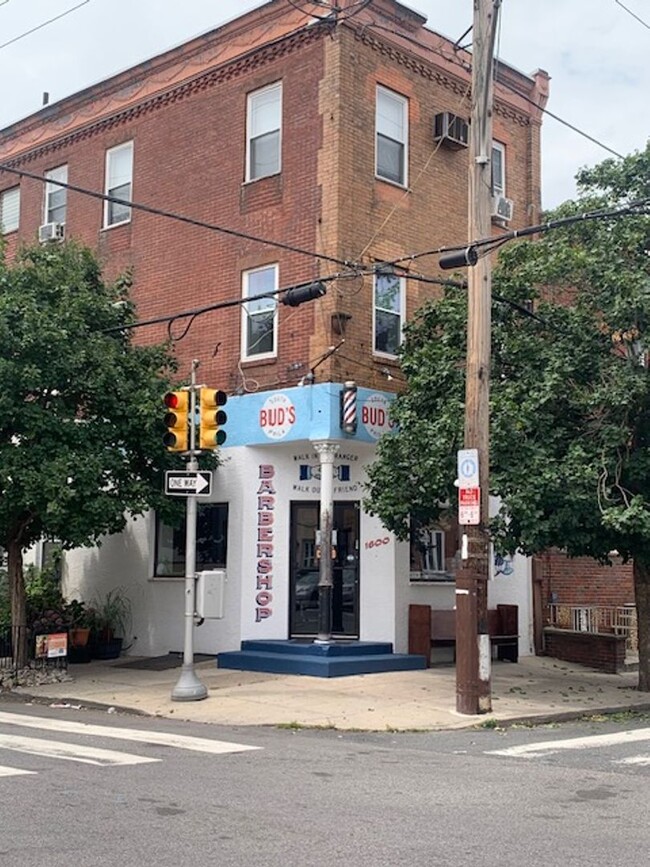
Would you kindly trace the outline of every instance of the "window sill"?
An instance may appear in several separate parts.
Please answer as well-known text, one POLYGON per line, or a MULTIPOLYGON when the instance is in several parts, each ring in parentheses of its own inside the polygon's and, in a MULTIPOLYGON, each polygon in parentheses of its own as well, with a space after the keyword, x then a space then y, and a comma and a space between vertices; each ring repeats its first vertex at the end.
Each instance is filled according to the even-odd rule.
POLYGON ((408 184, 392 180, 379 175, 375 174, 375 180, 379 182, 387 184, 393 187, 403 191, 408 191, 408 184))
POLYGON ((409 575, 409 583, 414 585, 427 584, 425 585, 434 584, 444 584, 455 585, 455 578, 452 574, 445 572, 433 572, 427 573, 411 572, 409 575))
POLYGON ((269 365, 277 363, 277 355, 265 355, 258 358, 254 357, 240 359, 241 366, 247 369, 254 366, 260 366, 269 365))
POLYGON ((281 176, 281 169, 276 172, 254 178, 244 180, 242 183, 242 187, 248 187, 266 179, 277 177, 281 176))
POLYGON ((103 225, 100 229, 101 232, 109 231, 113 229, 130 225, 132 221, 130 218, 129 220, 125 220, 108 225, 103 225))

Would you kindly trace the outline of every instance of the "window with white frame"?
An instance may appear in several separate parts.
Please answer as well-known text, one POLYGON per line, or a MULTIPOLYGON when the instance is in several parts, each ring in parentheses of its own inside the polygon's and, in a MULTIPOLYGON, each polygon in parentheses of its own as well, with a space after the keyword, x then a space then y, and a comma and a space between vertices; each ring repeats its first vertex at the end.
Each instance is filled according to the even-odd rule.
POLYGON ((19 225, 20 199, 20 187, 14 187, 0 193, 0 227, 3 234, 7 234, 18 229, 19 225))
POLYGON ((278 289, 278 264, 273 264, 254 269, 243 273, 243 297, 248 300, 242 306, 242 358, 247 359, 274 356, 276 351, 276 339, 277 305, 276 298, 267 296, 278 289))
POLYGON ((66 220, 67 198, 67 189, 58 184, 68 182, 68 165, 63 165, 46 172, 45 176, 47 180, 45 187, 44 212, 43 223, 53 223, 64 224, 66 220))
POLYGON ((410 531, 410 569, 411 579, 423 578, 444 579, 449 578, 446 570, 445 551, 445 531, 435 527, 417 527, 413 522, 410 531))
POLYGON ((374 276, 373 320, 373 349, 377 353, 393 356, 397 354, 402 339, 402 331, 405 309, 405 278, 391 272, 379 272, 374 276))
POLYGON ((505 146, 498 142, 493 142, 491 162, 492 168, 492 191, 493 195, 505 196, 505 146))
POLYGON ((376 95, 376 176, 406 187, 407 181, 408 109, 408 99, 381 86, 378 85, 376 95))
POLYGON ((279 173, 281 169, 281 131, 282 109, 282 83, 278 82, 249 94, 247 101, 247 157, 246 180, 249 181, 279 173))
MULTIPOLYGON (((105 194, 126 201, 131 201, 132 197, 133 169, 133 142, 131 141, 107 150, 106 157, 105 194)), ((106 201, 105 205, 104 218, 104 226, 107 227, 130 221, 131 217, 131 209, 128 205, 106 201)))

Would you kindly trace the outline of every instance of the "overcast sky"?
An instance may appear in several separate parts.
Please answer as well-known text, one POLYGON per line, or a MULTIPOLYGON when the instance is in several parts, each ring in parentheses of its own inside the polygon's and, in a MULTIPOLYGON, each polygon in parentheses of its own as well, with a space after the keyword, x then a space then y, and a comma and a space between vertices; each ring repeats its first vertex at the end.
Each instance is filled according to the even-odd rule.
MULTIPOLYGON (((0 129, 40 108, 44 91, 49 92, 51 103, 263 4, 245 0, 84 0, 0 0, 0 129)), ((650 91, 650 0, 502 0, 499 56, 528 74, 541 67, 551 74, 551 96, 547 109, 622 155, 644 147, 650 134, 648 106, 650 91)), ((612 154, 547 116, 542 137, 543 203, 547 209, 575 195, 574 174, 581 166, 594 165, 612 154)), ((406 4, 427 16, 429 27, 457 40, 471 23, 473 0, 409 0, 406 4)))

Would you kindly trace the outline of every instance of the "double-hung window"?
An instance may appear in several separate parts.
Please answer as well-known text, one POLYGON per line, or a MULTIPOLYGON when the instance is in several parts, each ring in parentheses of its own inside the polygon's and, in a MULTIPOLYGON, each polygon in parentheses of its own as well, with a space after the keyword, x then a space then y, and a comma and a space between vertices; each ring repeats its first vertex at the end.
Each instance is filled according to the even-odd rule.
POLYGON ((59 185, 59 183, 67 183, 68 179, 68 165, 62 165, 45 173, 46 178, 43 222, 47 224, 52 223, 64 224, 66 220, 67 196, 67 188, 59 185))
MULTIPOLYGON (((106 153, 105 194, 128 202, 132 200, 133 167, 133 142, 131 141, 110 149, 106 153)), ((131 208, 125 204, 107 201, 105 205, 104 218, 104 226, 107 227, 130 221, 131 217, 131 208)))
POLYGON ((278 82, 249 94, 247 102, 247 157, 246 180, 250 181, 279 173, 281 169, 281 131, 282 109, 282 83, 278 82))
POLYGON ((375 353, 392 356, 396 356, 402 339, 402 331, 405 312, 405 279, 397 274, 388 271, 384 272, 380 271, 374 276, 373 311, 373 348, 375 353))
POLYGON ((498 142, 493 142, 492 149, 492 191, 493 195, 505 196, 505 146, 498 142))
POLYGON ((20 187, 14 187, 0 193, 0 227, 2 234, 7 234, 18 229, 19 225, 20 199, 20 187))
POLYGON ((242 305, 242 358, 249 359, 274 356, 276 352, 277 311, 277 302, 275 296, 268 296, 278 289, 278 264, 273 264, 243 272, 243 297, 248 300, 242 305))
MULTIPOLYGON (((207 571, 226 567, 227 556, 228 510, 228 503, 198 504, 197 517, 196 548, 196 571, 207 571)), ((157 515, 156 522, 156 535, 154 575, 159 577, 168 576, 185 576, 185 553, 186 535, 185 520, 178 528, 163 523, 157 515)))
POLYGON ((403 186, 407 185, 408 145, 408 99, 379 85, 376 92, 376 176, 403 186))

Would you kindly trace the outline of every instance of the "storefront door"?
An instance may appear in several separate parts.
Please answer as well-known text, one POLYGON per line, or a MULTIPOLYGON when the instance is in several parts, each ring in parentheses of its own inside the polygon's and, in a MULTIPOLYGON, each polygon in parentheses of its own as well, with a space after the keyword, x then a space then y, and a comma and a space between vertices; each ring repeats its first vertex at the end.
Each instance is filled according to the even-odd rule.
MULTIPOLYGON (((316 532, 319 526, 320 506, 318 502, 293 502, 291 506, 290 637, 316 636, 318 629, 318 597, 319 563, 316 554, 316 532)), ((359 634, 359 502, 334 502, 333 529, 336 533, 336 557, 333 564, 332 629, 333 635, 338 637, 357 638, 359 634)))

